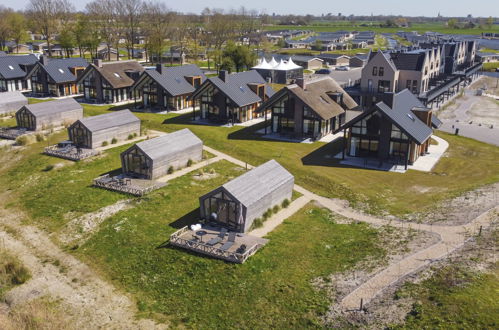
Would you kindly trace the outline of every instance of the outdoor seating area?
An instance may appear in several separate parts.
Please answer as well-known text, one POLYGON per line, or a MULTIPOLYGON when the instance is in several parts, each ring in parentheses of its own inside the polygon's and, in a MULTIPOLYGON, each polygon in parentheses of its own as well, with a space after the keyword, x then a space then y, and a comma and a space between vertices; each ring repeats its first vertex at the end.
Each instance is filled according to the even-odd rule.
POLYGON ((178 247, 216 258, 235 263, 244 263, 247 259, 253 255, 269 241, 269 240, 258 237, 236 232, 228 231, 227 228, 208 225, 194 224, 196 225, 186 226, 177 231, 170 236, 170 244, 178 247))
POLYGON ((71 143, 65 143, 63 142, 56 145, 53 145, 45 148, 44 153, 47 155, 57 157, 64 159, 75 161, 79 161, 99 154, 99 151, 94 149, 84 148, 79 147, 71 143))
POLYGON ((17 137, 27 134, 27 131, 29 131, 25 128, 0 128, 0 138, 14 140, 16 140, 17 137))
POLYGON ((95 179, 93 185, 96 187, 128 194, 136 196, 143 196, 148 193, 159 188, 164 187, 166 183, 159 182, 131 176, 121 174, 116 176, 111 176, 110 174, 106 174, 95 179))

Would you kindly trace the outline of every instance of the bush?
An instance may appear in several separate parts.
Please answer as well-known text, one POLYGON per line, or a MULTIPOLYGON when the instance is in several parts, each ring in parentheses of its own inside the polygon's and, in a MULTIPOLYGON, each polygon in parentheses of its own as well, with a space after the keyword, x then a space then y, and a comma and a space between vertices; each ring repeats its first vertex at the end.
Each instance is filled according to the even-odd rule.
POLYGON ((35 137, 31 135, 22 135, 18 137, 17 137, 15 141, 16 141, 16 144, 22 146, 31 144, 35 142, 35 137))
POLYGON ((260 218, 255 218, 253 221, 253 222, 250 228, 250 231, 254 229, 260 228, 263 227, 263 220, 260 218))
POLYGON ((204 174, 204 169, 202 168, 198 171, 198 175, 201 176, 205 175, 204 174))
POLYGON ((35 137, 36 137, 36 141, 39 142, 41 142, 45 140, 45 136, 43 134, 38 133, 35 137))
POLYGON ((104 147, 108 145, 108 142, 107 141, 103 141, 102 144, 103 148, 104 147))
POLYGON ((279 205, 275 205, 272 210, 275 215, 280 209, 279 205))
POLYGON ((188 167, 192 166, 193 162, 192 159, 189 159, 187 162, 187 167, 188 167))
POLYGON ((262 216, 264 221, 265 220, 266 220, 272 216, 272 209, 269 209, 265 211, 262 216))
POLYGON ((130 134, 128 137, 128 140, 131 140, 135 137, 134 134, 130 134))
POLYGON ((43 170, 45 172, 51 171, 54 167, 54 165, 50 164, 46 166, 43 170))
POLYGON ((133 133, 133 136, 134 138, 138 136, 138 134, 137 133, 133 133))
POLYGON ((18 259, 11 256, 1 251, 0 252, 0 286, 9 284, 14 285, 19 285, 24 283, 29 280, 30 276, 29 271, 20 263, 18 259))
POLYGON ((286 198, 287 199, 283 200, 282 205, 281 203, 282 208, 286 208, 290 205, 290 201, 286 198))
POLYGON ((210 174, 215 174, 216 173, 214 168, 211 168, 209 171, 210 174))
POLYGON ((172 167, 171 165, 168 169, 167 173, 170 174, 172 174, 174 171, 173 165, 172 167))
POLYGON ((119 141, 115 138, 114 138, 111 140, 111 144, 115 144, 119 141))

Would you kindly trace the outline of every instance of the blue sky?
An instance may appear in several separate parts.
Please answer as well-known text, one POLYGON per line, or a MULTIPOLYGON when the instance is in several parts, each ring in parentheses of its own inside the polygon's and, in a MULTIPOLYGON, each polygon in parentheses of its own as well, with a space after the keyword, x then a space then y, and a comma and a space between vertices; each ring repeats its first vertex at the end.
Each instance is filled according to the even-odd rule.
MULTIPOLYGON (((262 0, 208 0, 183 0, 181 1, 164 1, 171 9, 179 11, 199 13, 204 7, 230 9, 236 9, 243 5, 247 8, 265 12, 269 14, 275 13, 288 14, 325 14, 329 12, 336 14, 340 12, 345 15, 355 14, 359 15, 380 14, 389 14, 415 16, 436 16, 439 12, 444 16, 464 16, 471 14, 476 17, 499 16, 499 3, 495 0, 474 0, 470 1, 458 0, 358 0, 352 1, 300 0, 280 0, 276 1, 262 0)), ((29 0, 0 0, 0 4, 17 9, 24 9, 29 0)), ((83 9, 88 0, 72 0, 77 9, 83 9)))

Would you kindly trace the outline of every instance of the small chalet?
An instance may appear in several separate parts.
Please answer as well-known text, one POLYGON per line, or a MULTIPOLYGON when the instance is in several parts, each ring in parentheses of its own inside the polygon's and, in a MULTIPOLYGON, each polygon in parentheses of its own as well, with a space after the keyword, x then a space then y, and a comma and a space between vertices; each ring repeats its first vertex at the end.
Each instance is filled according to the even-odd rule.
POLYGON ((28 104, 28 100, 22 93, 18 91, 12 92, 0 92, 0 115, 8 114, 12 114, 18 111, 22 107, 28 104))
POLYGON ((345 121, 345 114, 346 110, 350 110, 358 106, 355 102, 340 86, 335 80, 330 77, 326 77, 307 82, 298 79, 298 83, 286 86, 276 93, 269 99, 261 105, 258 111, 265 114, 269 108, 271 113, 270 122, 270 133, 276 133, 285 136, 291 136, 297 138, 306 138, 319 139, 339 128, 345 121))
POLYGON ((103 62, 97 59, 94 63, 89 65, 78 80, 77 83, 81 85, 85 100, 97 103, 116 103, 131 100, 131 96, 130 89, 143 71, 144 67, 134 60, 127 61, 107 62, 103 62))
POLYGON ((345 143, 343 153, 343 159, 347 155, 353 157, 378 158, 381 162, 388 162, 396 164, 404 164, 407 170, 407 165, 415 162, 418 157, 427 153, 430 142, 430 138, 433 132, 432 127, 437 127, 442 123, 432 114, 432 110, 424 106, 418 98, 407 89, 395 94, 386 95, 385 100, 378 103, 369 110, 363 112, 340 128, 345 131, 345 143))
POLYGON ((270 160, 221 186, 201 197, 200 198, 200 206, 201 218, 205 219, 209 222, 230 230, 243 233, 249 230, 254 220, 260 217, 269 209, 276 205, 280 205, 285 199, 291 200, 294 183, 294 177, 287 170, 274 160, 270 160))
POLYGON ((52 127, 56 127, 71 124, 83 117, 83 109, 81 105, 72 98, 51 101, 25 105, 20 110, 16 112, 16 119, 18 128, 24 128, 28 130, 36 131, 52 127))
POLYGON ((27 91, 31 90, 31 81, 25 79, 28 73, 38 61, 37 57, 32 54, 28 55, 6 55, 0 56, 0 91, 27 91))
POLYGON ((82 58, 49 59, 47 56, 42 56, 39 62, 37 62, 32 70, 28 73, 27 78, 31 80, 32 92, 33 94, 43 96, 52 96, 57 97, 80 94, 77 83, 78 76, 82 74, 89 64, 87 61, 82 58))
POLYGON ((218 77, 208 78, 191 96, 188 100, 199 101, 201 113, 201 119, 207 119, 218 122, 242 123, 262 116, 262 113, 256 112, 259 105, 273 95, 274 92, 270 85, 266 83, 263 77, 257 72, 253 70, 249 71, 230 74, 226 71, 222 70, 218 77))
POLYGON ((141 120, 135 116, 130 110, 126 109, 113 112, 81 119, 73 123, 68 129, 69 139, 77 146, 81 148, 95 149, 109 143, 112 143, 113 139, 117 142, 127 140, 131 136, 140 136, 141 120))
POLYGON ((142 100, 142 108, 177 110, 191 108, 193 101, 187 99, 207 79, 199 67, 193 64, 167 68, 161 64, 157 64, 156 70, 147 70, 143 71, 139 78, 131 88, 132 94, 142 100))
POLYGON ((202 160, 203 148, 203 142, 188 129, 183 129, 178 131, 138 143, 128 149, 121 154, 122 170, 124 175, 132 177, 154 180, 167 174, 170 168, 179 169, 187 166, 190 161, 196 162, 202 160))

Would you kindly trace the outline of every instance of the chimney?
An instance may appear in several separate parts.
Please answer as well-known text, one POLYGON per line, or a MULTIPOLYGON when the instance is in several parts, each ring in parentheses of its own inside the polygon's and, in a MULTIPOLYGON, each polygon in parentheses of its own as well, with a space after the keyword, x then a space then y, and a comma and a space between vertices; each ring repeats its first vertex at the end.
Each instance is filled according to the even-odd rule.
POLYGON ((102 66, 102 60, 100 59, 94 59, 94 60, 93 64, 98 67, 101 68, 102 66))
POLYGON ((296 84, 304 90, 306 89, 306 83, 304 78, 302 76, 301 78, 297 78, 295 81, 296 84))
POLYGON ((163 65, 161 63, 157 63, 159 64, 156 64, 156 71, 160 74, 164 73, 163 72, 163 65))
POLYGON ((46 65, 48 64, 49 60, 48 56, 44 55, 42 55, 41 54, 40 59, 41 64, 46 65))
POLYGON ((219 77, 222 81, 227 82, 229 74, 227 70, 220 70, 219 75, 219 77))

